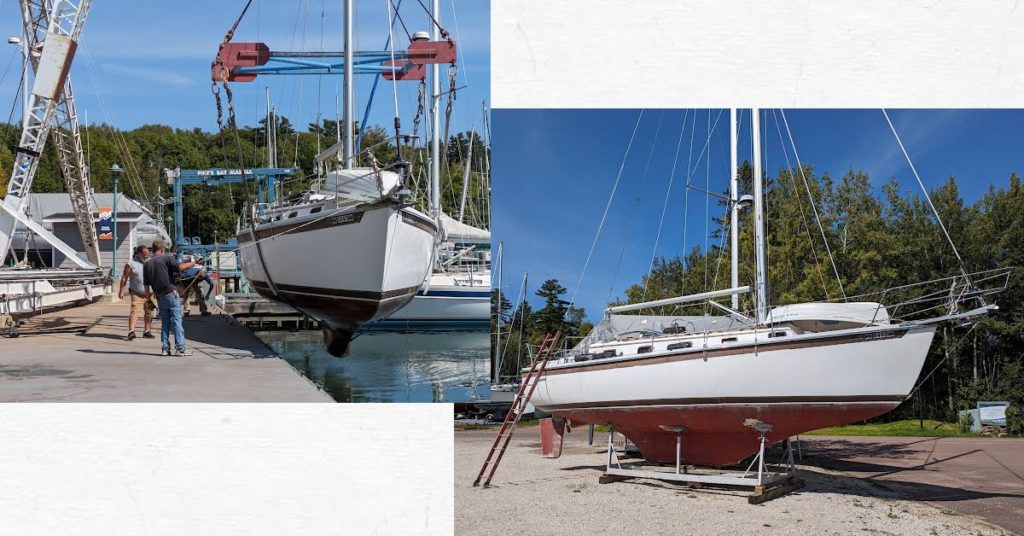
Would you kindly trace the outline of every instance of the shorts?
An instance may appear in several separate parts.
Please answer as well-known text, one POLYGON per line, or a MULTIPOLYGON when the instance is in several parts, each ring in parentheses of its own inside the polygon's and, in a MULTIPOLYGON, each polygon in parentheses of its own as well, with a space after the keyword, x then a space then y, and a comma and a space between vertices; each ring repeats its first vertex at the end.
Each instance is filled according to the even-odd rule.
POLYGON ((131 301, 130 317, 136 320, 142 315, 147 320, 151 320, 154 318, 154 314, 156 307, 152 300, 148 300, 143 296, 132 293, 130 295, 131 301))

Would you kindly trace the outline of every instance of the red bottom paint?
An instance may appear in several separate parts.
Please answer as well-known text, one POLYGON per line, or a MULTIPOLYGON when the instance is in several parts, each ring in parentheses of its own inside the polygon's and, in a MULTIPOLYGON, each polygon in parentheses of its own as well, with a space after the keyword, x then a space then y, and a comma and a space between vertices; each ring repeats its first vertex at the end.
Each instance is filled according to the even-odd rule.
POLYGON ((710 466, 725 466, 735 464, 756 453, 759 449, 758 432, 743 425, 746 419, 756 419, 774 426, 766 436, 770 445, 790 437, 816 429, 864 420, 883 414, 895 408, 899 402, 885 401, 857 403, 808 403, 745 405, 674 405, 558 410, 556 414, 575 423, 594 424, 610 424, 638 447, 645 459, 656 462, 675 462, 676 434, 662 430, 661 426, 683 426, 681 453, 683 463, 710 466))
POLYGON ((566 425, 566 420, 559 418, 554 419, 550 418, 540 419, 540 428, 542 451, 542 455, 546 458, 556 458, 560 457, 566 425))

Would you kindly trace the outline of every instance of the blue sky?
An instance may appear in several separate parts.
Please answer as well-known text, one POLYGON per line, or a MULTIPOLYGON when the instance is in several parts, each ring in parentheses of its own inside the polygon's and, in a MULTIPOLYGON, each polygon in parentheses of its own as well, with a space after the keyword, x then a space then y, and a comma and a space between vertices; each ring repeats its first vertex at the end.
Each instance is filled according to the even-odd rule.
MULTIPOLYGON (((134 0, 104 0, 93 3, 72 71, 81 121, 106 122, 126 129, 156 122, 182 128, 201 127, 207 131, 216 129, 215 103, 210 92, 209 65, 221 40, 244 6, 244 0, 154 2, 134 0)), ((255 0, 234 38, 235 42, 262 41, 273 50, 320 50, 323 34, 323 50, 342 50, 342 2, 338 0, 255 0), (325 30, 321 34, 321 10, 325 30)), ((478 0, 441 0, 442 21, 460 44, 458 85, 469 85, 459 93, 451 131, 466 130, 481 123, 481 103, 489 97, 489 2, 478 0)), ((275 76, 233 85, 240 124, 253 124, 265 114, 264 86, 268 85, 278 111, 302 127, 316 119, 318 104, 323 118, 335 117, 335 94, 341 84, 341 76, 275 76)), ((387 13, 385 0, 356 0, 356 50, 381 50, 388 35, 387 13)), ((16 47, 7 44, 8 50, 0 49, 0 68, 9 65, 0 81, 0 102, 9 113, 20 75, 16 47)), ((391 126, 394 113, 392 86, 381 82, 369 122, 391 126)), ((12 0, 0 0, 0 37, 21 35, 19 3, 12 0)), ((429 18, 416 0, 402 0, 400 11, 410 31, 430 30, 429 18)), ((399 102, 404 127, 410 128, 416 105, 417 83, 399 84, 399 102)), ((373 76, 358 76, 356 83, 356 115, 361 118, 373 76)), ((408 41, 399 25, 395 40, 404 45, 408 41)))
MULTIPOLYGON (((505 291, 515 297, 523 272, 528 270, 532 289, 545 279, 557 278, 573 295, 640 110, 494 110, 492 123, 494 240, 505 242, 505 291)), ((704 242, 708 209, 713 217, 718 209, 714 199, 707 208, 707 196, 691 189, 686 212, 686 182, 718 192, 728 189, 728 110, 710 110, 710 121, 715 126, 704 157, 699 158, 708 136, 709 110, 645 110, 639 125, 604 229, 576 296, 576 303, 586 308, 589 319, 598 320, 607 301, 624 295, 624 289, 648 271, 664 208, 666 212, 656 254, 670 257, 704 242), (665 201, 677 149, 679 154, 667 210, 665 201)), ((992 183, 1004 186, 1011 172, 1024 173, 1024 110, 892 110, 888 112, 927 188, 935 187, 954 174, 967 201, 978 199, 992 183)), ((921 192, 880 110, 786 110, 786 115, 801 161, 838 177, 851 168, 868 172, 876 189, 893 177, 906 191, 921 192)), ((768 172, 774 177, 785 161, 775 120, 767 110, 768 119, 763 121, 768 172)), ((742 111, 745 122, 741 128, 740 161, 749 153, 749 114, 742 111)), ((787 143, 790 161, 796 163, 787 143)))

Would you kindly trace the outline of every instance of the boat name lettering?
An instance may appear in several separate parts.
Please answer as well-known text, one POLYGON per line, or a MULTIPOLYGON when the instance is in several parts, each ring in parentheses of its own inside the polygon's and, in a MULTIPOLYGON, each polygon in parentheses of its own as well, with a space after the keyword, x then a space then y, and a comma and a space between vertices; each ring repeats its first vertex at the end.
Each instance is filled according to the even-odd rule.
POLYGON ((859 337, 860 340, 877 340, 890 338, 891 334, 887 332, 877 332, 875 333, 869 333, 861 334, 859 337))
POLYGON ((332 225, 340 225, 358 222, 362 218, 359 218, 357 214, 343 214, 336 216, 332 217, 330 221, 332 225))

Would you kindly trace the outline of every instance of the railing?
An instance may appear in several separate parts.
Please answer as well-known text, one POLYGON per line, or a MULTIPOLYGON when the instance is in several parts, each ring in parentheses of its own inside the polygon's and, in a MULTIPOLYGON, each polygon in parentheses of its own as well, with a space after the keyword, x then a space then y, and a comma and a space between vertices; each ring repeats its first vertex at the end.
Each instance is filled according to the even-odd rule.
POLYGON ((947 277, 893 287, 880 291, 847 297, 847 301, 873 301, 879 304, 872 319, 872 323, 877 321, 882 307, 886 307, 890 320, 901 321, 918 320, 931 315, 951 315, 960 312, 973 300, 978 308, 986 305, 985 297, 1000 293, 1007 288, 1011 274, 1018 268, 1006 267, 947 277))

